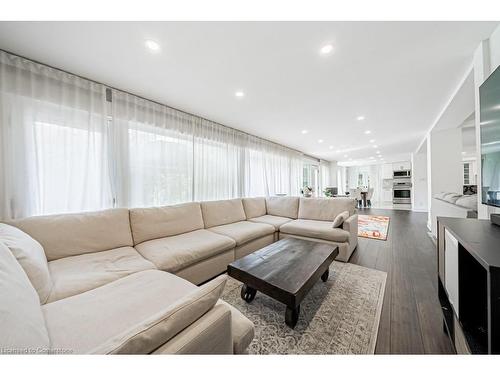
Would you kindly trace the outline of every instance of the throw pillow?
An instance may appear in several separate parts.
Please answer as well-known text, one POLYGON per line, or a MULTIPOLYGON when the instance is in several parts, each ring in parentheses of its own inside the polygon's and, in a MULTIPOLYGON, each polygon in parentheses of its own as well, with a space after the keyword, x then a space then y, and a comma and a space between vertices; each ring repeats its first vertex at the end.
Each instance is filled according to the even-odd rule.
POLYGON ((345 220, 347 220, 349 217, 349 211, 343 211, 337 215, 333 221, 333 228, 337 228, 341 226, 345 220))

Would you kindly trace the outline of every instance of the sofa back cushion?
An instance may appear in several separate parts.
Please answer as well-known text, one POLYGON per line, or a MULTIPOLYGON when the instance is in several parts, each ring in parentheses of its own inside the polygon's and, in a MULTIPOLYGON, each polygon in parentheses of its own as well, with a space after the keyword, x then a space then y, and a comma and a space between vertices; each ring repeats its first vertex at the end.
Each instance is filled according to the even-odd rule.
POLYGON ((100 211, 72 214, 63 214, 31 217, 13 221, 8 223, 25 232, 35 239, 43 246, 46 256, 49 261, 65 257, 113 249, 118 247, 133 246, 128 209, 121 208, 100 211))
POLYGON ((49 338, 40 304, 39 297, 23 269, 7 246, 0 242, 0 347, 4 354, 35 354, 42 353, 50 347, 49 338))
POLYGON ((243 198, 242 201, 247 220, 258 217, 266 215, 267 211, 266 210, 266 201, 264 197, 258 197, 254 198, 243 198))
POLYGON ((130 210, 130 220, 134 243, 134 245, 150 240, 186 233, 204 228, 204 224, 201 211, 200 203, 194 202, 182 204, 162 207, 136 208, 130 210))
POLYGON ((336 217, 338 215, 344 211, 348 211, 350 216, 355 213, 356 205, 356 200, 352 198, 300 198, 298 217, 300 219, 328 221, 333 221, 336 217))
POLYGON ((216 226, 223 225, 246 220, 246 216, 241 199, 231 199, 229 200, 225 200, 201 202, 201 206, 205 228, 210 228, 216 226))
POLYGON ((298 217, 299 197, 267 197, 266 200, 267 214, 275 216, 287 217, 293 219, 297 219, 298 217))
POLYGON ((12 253, 27 275, 32 285, 38 293, 40 303, 46 303, 52 288, 52 282, 48 267, 47 260, 44 250, 40 244, 27 234, 15 227, 6 224, 0 223, 0 243, 3 243, 12 253))

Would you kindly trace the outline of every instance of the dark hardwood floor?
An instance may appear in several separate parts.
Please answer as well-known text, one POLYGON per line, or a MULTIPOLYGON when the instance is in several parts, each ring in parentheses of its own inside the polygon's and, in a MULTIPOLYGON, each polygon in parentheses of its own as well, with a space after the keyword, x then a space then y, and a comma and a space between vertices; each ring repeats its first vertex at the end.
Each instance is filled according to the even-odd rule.
POLYGON ((387 241, 359 238, 358 247, 349 262, 387 272, 387 282, 376 348, 376 354, 452 354, 453 350, 448 339, 442 328, 442 317, 437 295, 436 256, 435 246, 427 234, 426 222, 428 214, 399 210, 371 209, 360 209, 359 214, 385 215, 391 218, 387 241))

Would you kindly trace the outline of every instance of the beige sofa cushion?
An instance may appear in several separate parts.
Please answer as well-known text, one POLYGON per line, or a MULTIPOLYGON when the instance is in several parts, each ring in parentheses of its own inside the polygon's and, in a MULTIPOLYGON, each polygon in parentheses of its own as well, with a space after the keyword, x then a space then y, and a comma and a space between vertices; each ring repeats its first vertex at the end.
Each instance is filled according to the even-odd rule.
POLYGON ((231 322, 231 310, 226 306, 218 303, 201 317, 167 342, 150 354, 184 354, 195 355, 234 354, 231 322))
POLYGON ((266 201, 264 197, 258 197, 254 198, 243 198, 242 201, 247 220, 250 219, 266 215, 266 201))
POLYGON ((256 217, 249 220, 249 221, 253 222, 269 224, 274 226, 275 230, 279 230, 280 226, 284 224, 293 220, 289 218, 285 217, 276 216, 270 215, 263 215, 265 216, 256 217))
POLYGON ((297 219, 298 215, 299 203, 299 197, 267 197, 266 200, 267 214, 275 216, 287 217, 293 219, 297 219))
POLYGON ((233 223, 236 222, 246 220, 246 217, 241 199, 229 199, 231 200, 226 200, 202 202, 201 205, 205 228, 210 228, 216 226, 233 223))
POLYGON ((237 223, 228 224, 210 228, 209 230, 222 235, 227 236, 231 238, 236 242, 236 246, 239 246, 252 240, 274 233, 276 231, 272 225, 260 223, 256 223, 247 221, 235 222, 237 223))
POLYGON ((52 281, 50 275, 44 250, 40 244, 27 234, 15 227, 5 224, 0 223, 0 242, 7 246, 25 271, 32 285, 38 293, 39 299, 42 304, 46 302, 51 291, 52 285, 52 281))
POLYGON ((176 235, 204 228, 204 224, 202 216, 200 204, 197 202, 162 207, 136 208, 130 210, 130 221, 134 241, 134 245, 150 240, 176 235))
POLYGON ((72 349, 74 353, 95 353, 99 354, 116 353, 146 354, 153 351, 199 318, 214 306, 222 293, 227 277, 222 275, 199 288, 177 276, 161 271, 150 270, 133 274, 103 286, 81 294, 44 305, 43 309, 51 342, 53 347, 72 349))
POLYGON ((152 262, 159 269, 170 272, 177 272, 191 265, 199 262, 224 252, 235 247, 235 241, 229 237, 220 235, 208 230, 201 229, 191 232, 169 237, 144 242, 136 246, 137 251, 144 257, 152 262))
POLYGON ((151 262, 145 259, 133 247, 124 247, 116 249, 64 258, 49 262, 49 267, 53 282, 53 288, 49 298, 49 302, 75 295, 98 287, 133 273, 156 268, 151 262))
POLYGON ((344 211, 348 211, 350 216, 354 214, 356 207, 356 200, 351 198, 300 198, 298 217, 300 219, 317 220, 328 221, 332 222, 338 214, 344 211))
POLYGON ((50 347, 49 338, 40 305, 39 296, 31 284, 25 272, 12 253, 4 244, 0 242, 0 348, 3 354, 35 354, 42 353, 50 347))
POLYGON ((13 221, 9 223, 17 227, 35 239, 43 246, 46 256, 49 261, 65 257, 90 253, 128 246, 133 246, 128 209, 111 209, 93 212, 30 217, 13 221))
POLYGON ((331 221, 323 221, 299 219, 285 224, 280 227, 280 232, 288 234, 321 239, 336 242, 347 242, 349 238, 349 232, 339 228, 333 228, 331 221))

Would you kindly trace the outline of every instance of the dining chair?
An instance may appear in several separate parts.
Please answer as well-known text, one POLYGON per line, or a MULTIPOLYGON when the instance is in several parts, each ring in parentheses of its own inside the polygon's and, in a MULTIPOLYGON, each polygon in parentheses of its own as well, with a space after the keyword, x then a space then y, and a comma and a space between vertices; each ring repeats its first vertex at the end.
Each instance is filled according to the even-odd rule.
POLYGON ((362 193, 362 188, 361 188, 357 187, 359 188, 353 189, 353 191, 352 196, 356 199, 358 208, 362 207, 362 196, 361 191, 362 193))
POLYGON ((374 193, 374 188, 372 187, 368 189, 367 198, 367 203, 368 207, 371 207, 372 204, 371 201, 372 198, 374 193))

